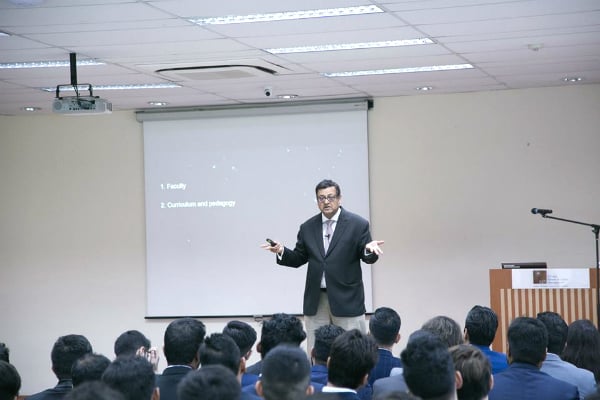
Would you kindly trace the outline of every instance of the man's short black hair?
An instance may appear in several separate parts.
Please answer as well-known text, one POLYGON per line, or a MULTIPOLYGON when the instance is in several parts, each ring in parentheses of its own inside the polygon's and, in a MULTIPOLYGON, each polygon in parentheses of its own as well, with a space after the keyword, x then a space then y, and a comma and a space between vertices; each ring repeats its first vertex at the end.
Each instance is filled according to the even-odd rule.
POLYGON ((231 337, 236 343, 240 349, 240 353, 244 356, 249 353, 255 343, 257 339, 257 332, 252 326, 245 322, 236 320, 233 320, 228 322, 228 323, 223 330, 223 334, 231 337))
POLYGON ((494 339, 498 328, 498 319, 496 313, 491 308, 483 306, 476 305, 468 312, 465 323, 465 328, 467 332, 469 343, 482 346, 490 346, 494 339))
POLYGON ((151 345, 151 341, 139 331, 135 330, 129 330, 122 333, 116 340, 114 344, 114 352, 117 357, 126 355, 131 356, 136 355, 136 352, 143 346, 146 350, 150 349, 151 345))
POLYGON ((295 346, 279 345, 270 351, 263 361, 261 378, 263 393, 265 400, 291 400, 304 399, 310 382, 311 367, 306 354, 301 348, 295 346))
POLYGON ((74 387, 79 385, 87 381, 101 380, 102 375, 111 362, 105 355, 89 353, 76 360, 73 364, 71 372, 73 384, 74 387))
POLYGON ((86 337, 78 334, 72 334, 59 337, 54 344, 51 352, 52 368, 58 379, 71 379, 71 370, 75 361, 86 354, 92 353, 92 346, 86 337))
POLYGON ((316 362, 324 365, 327 361, 333 341, 345 331, 344 329, 336 325, 329 324, 321 326, 315 330, 314 348, 312 354, 316 362))
POLYGON ((272 318, 263 322, 261 333, 261 356, 264 358, 271 349, 280 344, 286 343, 298 346, 306 339, 306 334, 303 328, 302 322, 295 316, 283 313, 277 313, 272 316, 272 318))
POLYGON ((236 375, 238 374, 241 361, 241 355, 238 346, 231 337, 221 333, 214 333, 207 337, 206 337, 200 348, 199 356, 202 368, 209 365, 221 365, 226 367, 229 369, 236 375))
POLYGON ((343 333, 335 339, 331 347, 330 355, 328 365, 328 381, 338 387, 348 388, 356 390, 364 383, 364 379, 376 364, 378 357, 378 349, 374 339, 356 329, 352 329, 343 333))
POLYGON ((21 387, 21 380, 20 376, 15 367, 11 364, 3 360, 0 360, 0 400, 14 400, 18 394, 21 387))
POLYGON ((4 343, 0 343, 0 359, 9 363, 10 362, 9 355, 9 349, 4 343))
POLYGON ((152 364, 146 358, 139 356, 120 356, 115 359, 107 368, 102 376, 102 381, 123 394, 126 400, 150 400, 156 385, 155 382, 155 375, 152 364))
POLYGON ((75 387, 64 397, 64 400, 126 400, 123 394, 101 381, 86 381, 75 387))
POLYGON ((568 330, 568 326, 561 316, 557 313, 548 311, 546 312, 541 312, 537 314, 537 319, 541 321, 545 325, 548 335, 548 343, 547 348, 548 352, 559 355, 563 352, 567 340, 568 330))
POLYGON ((463 335, 459 324, 454 320, 446 316, 436 316, 425 322, 421 329, 428 331, 439 337, 441 341, 446 344, 447 348, 463 343, 463 335))
POLYGON ((401 353, 401 357, 403 368, 403 375, 407 385, 412 393, 424 399, 437 398, 444 398, 452 395, 455 388, 455 374, 453 361, 446 344, 438 336, 431 332, 421 329, 411 334, 406 347, 401 353))
POLYGON ((458 400, 480 400, 486 397, 491 389, 491 379, 492 373, 491 364, 487 356, 477 347, 464 344, 460 344, 449 349, 454 362, 455 370, 461 373, 463 384, 457 391, 458 400))
POLYGON ((369 321, 369 331, 376 341, 378 345, 385 346, 390 346, 395 343, 399 333, 401 325, 401 321, 400 317, 396 311, 387 307, 381 307, 376 309, 369 321))
POLYGON ((337 183, 332 180, 328 179, 324 179, 317 184, 315 188, 315 194, 317 194, 319 190, 326 189, 330 187, 334 187, 336 190, 336 196, 338 197, 341 195, 341 191, 340 187, 337 183))
POLYGON ((192 318, 181 318, 173 321, 167 326, 164 336, 164 346, 163 351, 165 355, 168 365, 190 365, 198 355, 199 348, 203 341, 206 333, 205 326, 202 322, 192 318))
POLYGON ((541 321, 534 318, 526 317, 518 317, 513 320, 508 329, 507 335, 509 346, 508 348, 509 358, 512 362, 518 362, 531 364, 536 366, 545 360, 548 338, 548 334, 545 326, 541 321))
POLYGON ((237 378, 229 369, 221 365, 209 365, 188 373, 179 384, 177 391, 178 400, 239 400, 241 395, 241 388, 237 378))

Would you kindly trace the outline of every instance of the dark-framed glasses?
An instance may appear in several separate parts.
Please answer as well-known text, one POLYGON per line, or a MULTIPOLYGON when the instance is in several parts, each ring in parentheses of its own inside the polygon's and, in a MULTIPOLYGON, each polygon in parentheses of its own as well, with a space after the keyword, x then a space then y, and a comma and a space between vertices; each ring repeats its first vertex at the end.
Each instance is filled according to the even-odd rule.
POLYGON ((327 201, 330 202, 336 201, 335 200, 339 197, 336 195, 329 195, 327 196, 317 196, 317 199, 319 203, 323 203, 327 201))

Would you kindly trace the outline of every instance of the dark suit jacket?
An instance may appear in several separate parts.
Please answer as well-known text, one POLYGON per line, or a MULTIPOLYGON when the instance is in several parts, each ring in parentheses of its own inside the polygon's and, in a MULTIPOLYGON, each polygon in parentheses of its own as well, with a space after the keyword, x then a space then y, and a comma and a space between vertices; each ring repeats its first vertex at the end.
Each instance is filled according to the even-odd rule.
POLYGON ((307 400, 360 400, 357 394, 349 392, 332 393, 330 392, 320 392, 308 397, 307 396, 307 400))
POLYGON ((27 397, 27 400, 58 400, 64 398, 72 389, 72 379, 65 379, 59 381, 57 385, 53 388, 47 389, 43 391, 33 395, 27 397))
POLYGON ((389 350, 380 348, 378 351, 378 359, 377 363, 374 367, 369 374, 368 382, 371 386, 377 380, 382 378, 389 377, 392 368, 401 368, 402 366, 401 360, 393 355, 389 350))
POLYGON ((569 383, 556 379, 541 371, 536 366, 529 364, 516 362, 509 365, 508 369, 498 374, 494 375, 494 386, 489 394, 489 400, 537 400, 541 399, 548 400, 578 400, 579 396, 577 387, 569 383))
POLYGON ((156 375, 156 381, 157 385, 160 391, 160 398, 163 400, 177 400, 177 385, 188 373, 192 371, 192 367, 180 366, 178 365, 165 368, 162 375, 156 375))
POLYGON ((365 313, 364 294, 364 288, 362 278, 361 260, 369 264, 376 262, 378 257, 375 253, 365 254, 365 246, 372 240, 369 229, 369 223, 365 219, 342 208, 326 255, 324 250, 322 214, 320 213, 311 218, 301 225, 297 237, 297 242, 293 250, 286 248, 283 253, 281 260, 277 257, 277 264, 297 268, 308 262, 304 296, 303 315, 315 315, 319 304, 321 278, 324 271, 327 285, 327 294, 332 314, 338 317, 355 317, 365 313))

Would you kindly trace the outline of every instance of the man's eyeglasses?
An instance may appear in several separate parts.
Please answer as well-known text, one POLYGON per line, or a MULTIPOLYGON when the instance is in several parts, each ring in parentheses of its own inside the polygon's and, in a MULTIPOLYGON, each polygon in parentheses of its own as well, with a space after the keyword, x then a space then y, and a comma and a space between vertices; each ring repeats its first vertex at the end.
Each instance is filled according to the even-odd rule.
POLYGON ((333 195, 329 195, 327 196, 317 196, 317 199, 319 203, 323 203, 326 201, 331 202, 335 201, 338 197, 339 196, 333 195))

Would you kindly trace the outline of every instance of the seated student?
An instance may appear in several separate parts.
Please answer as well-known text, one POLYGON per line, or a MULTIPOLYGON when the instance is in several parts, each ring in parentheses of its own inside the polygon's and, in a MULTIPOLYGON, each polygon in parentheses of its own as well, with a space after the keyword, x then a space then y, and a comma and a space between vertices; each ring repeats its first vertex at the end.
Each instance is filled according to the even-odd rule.
POLYGON ((336 325, 328 324, 317 328, 315 332, 315 343, 311 353, 312 366, 311 371, 311 381, 322 385, 326 385, 328 376, 327 363, 330 353, 331 346, 334 340, 343 333, 346 331, 344 329, 336 325))
MULTIPOLYGON (((224 328, 222 333, 231 337, 239 347, 240 351, 246 362, 248 361, 252 353, 252 349, 257 339, 257 334, 254 328, 249 324, 242 321, 232 320, 224 328)), ((254 385, 258 379, 258 375, 253 374, 249 374, 244 370, 241 383, 243 388, 249 385, 254 385)))
POLYGON ((496 313, 491 308, 477 305, 468 312, 465 323, 464 334, 465 341, 481 350, 489 359, 492 365, 492 370, 494 374, 498 373, 504 370, 508 367, 508 362, 505 354, 491 350, 490 347, 495 337, 498 326, 498 321, 496 313))
POLYGON ((328 384, 323 388, 321 393, 314 394, 311 398, 316 399, 336 399, 359 400, 357 392, 360 388, 367 384, 368 378, 368 374, 376 364, 377 360, 377 346, 375 342, 371 337, 364 334, 357 329, 353 329, 345 332, 335 339, 331 347, 328 365, 328 384))
POLYGON ((539 370, 546 356, 546 348, 548 341, 548 333, 543 323, 537 319, 526 317, 518 317, 512 321, 507 332, 508 342, 508 352, 509 367, 504 371, 494 376, 494 386, 489 394, 489 400, 579 400, 579 395, 576 386, 552 377, 539 370))
MULTIPOLYGON (((231 337, 221 333, 214 333, 205 339, 200 348, 199 353, 199 357, 201 365, 201 369, 210 365, 221 365, 232 371, 236 376, 241 388, 241 380, 242 372, 245 367, 245 358, 241 356, 238 346, 231 337)), ((240 399, 244 400, 246 399, 250 400, 259 398, 256 394, 249 392, 242 392, 240 399)))
POLYGON ((153 366, 155 372, 157 370, 159 359, 158 354, 155 348, 151 347, 151 343, 149 339, 139 331, 135 330, 128 330, 119 335, 114 344, 114 352, 116 357, 123 356, 131 356, 136 355, 145 357, 153 366))
POLYGON ((572 322, 568 327, 568 332, 565 347, 561 355, 562 359, 580 368, 586 369, 594 373, 596 382, 600 382, 600 333, 598 329, 591 320, 581 319, 572 322))
POLYGON ((403 375, 410 392, 424 400, 457 400, 456 388, 461 382, 459 373, 455 371, 453 361, 446 344, 437 336, 428 331, 421 329, 411 334, 406 347, 401 353, 401 358, 403 365, 403 375))
POLYGON ((102 376, 102 381, 122 394, 126 400, 159 400, 159 391, 156 385, 155 375, 152 364, 145 358, 140 356, 120 356, 115 359, 107 368, 102 376))
POLYGON ((378 346, 378 359, 377 363, 369 375, 368 384, 372 385, 375 380, 389 376, 392 368, 401 368, 402 366, 400 359, 393 356, 392 351, 393 346, 400 341, 400 332, 401 320, 397 312, 390 308, 384 307, 377 308, 369 321, 369 330, 371 335, 375 340, 378 346))
POLYGON ((65 396, 64 400, 126 400, 122 394, 101 381, 86 381, 77 386, 69 393, 65 396))
MULTIPOLYGON (((278 313, 273 315, 271 319, 264 321, 261 331, 261 337, 260 341, 257 345, 257 350, 261 355, 261 359, 265 357, 272 348, 284 343, 292 344, 299 347, 302 342, 307 338, 301 321, 297 317, 283 313, 278 313)), ((246 369, 246 373, 256 375, 260 375, 263 362, 259 361, 246 369)))
POLYGON ((87 338, 81 335, 72 334, 59 337, 53 346, 51 353, 52 369, 58 379, 58 383, 54 388, 48 389, 28 397, 28 399, 35 400, 47 400, 52 399, 54 400, 63 398, 67 393, 71 391, 73 386, 72 381, 71 369, 75 361, 86 354, 92 353, 92 347, 87 338))
POLYGON ((111 362, 107 357, 103 355, 90 353, 85 355, 74 362, 71 371, 73 386, 73 388, 87 381, 101 380, 102 375, 111 362))
POLYGON ((160 390, 160 394, 161 400, 177 400, 177 386, 184 376, 193 370, 197 369, 199 365, 199 348, 203 341, 206 333, 205 326, 202 322, 192 318, 180 318, 172 321, 167 327, 164 334, 164 340, 163 351, 168 365, 164 370, 162 374, 157 376, 157 385, 160 390))
POLYGON ((434 334, 449 348, 456 345, 464 343, 463 337, 463 333, 458 323, 454 320, 446 316, 436 316, 427 321, 422 325, 421 329, 428 331, 434 334))
POLYGON ((208 365, 189 373, 184 377, 178 386, 177 396, 179 400, 239 400, 241 395, 241 386, 236 376, 230 369, 220 365, 208 365))
POLYGON ((541 321, 546 327, 548 335, 547 355, 541 366, 541 371, 556 378, 573 384, 578 387, 579 395, 581 400, 595 391, 596 384, 594 374, 590 371, 576 366, 560 359, 560 355, 565 347, 568 331, 568 327, 566 323, 559 314, 552 312, 543 312, 537 314, 537 319, 541 321))
POLYGON ((21 387, 21 379, 19 374, 14 366, 6 361, 0 359, 0 400, 16 400, 18 396, 19 391, 21 387))
POLYGON ((482 351, 472 345, 461 344, 450 348, 449 350, 453 360, 455 370, 461 374, 462 381, 461 385, 457 389, 458 400, 487 400, 489 391, 493 385, 492 369, 490 361, 482 351))
POLYGON ((256 384, 256 390, 258 394, 266 400, 304 400, 307 395, 313 394, 314 389, 310 383, 310 365, 304 351, 298 347, 292 346, 280 345, 270 351, 265 358, 263 362, 261 379, 256 384))

